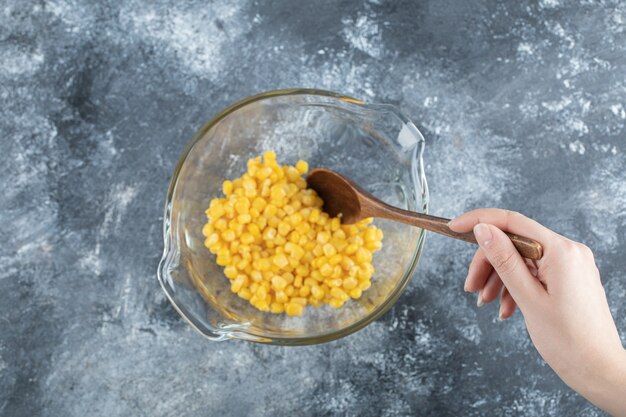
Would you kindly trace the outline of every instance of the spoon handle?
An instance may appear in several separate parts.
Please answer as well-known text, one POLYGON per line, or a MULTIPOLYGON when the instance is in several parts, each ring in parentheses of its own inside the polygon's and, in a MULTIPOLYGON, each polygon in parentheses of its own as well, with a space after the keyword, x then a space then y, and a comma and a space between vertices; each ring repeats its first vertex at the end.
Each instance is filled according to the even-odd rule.
MULTIPOLYGON (((477 243, 473 232, 463 233, 453 232, 448 226, 449 219, 434 216, 420 213, 412 212, 385 205, 385 207, 380 207, 382 212, 377 213, 377 217, 383 217, 394 220, 425 229, 450 237, 472 243, 477 243)), ((522 257, 537 261, 543 257, 543 248, 537 241, 510 233, 506 233, 522 257)))

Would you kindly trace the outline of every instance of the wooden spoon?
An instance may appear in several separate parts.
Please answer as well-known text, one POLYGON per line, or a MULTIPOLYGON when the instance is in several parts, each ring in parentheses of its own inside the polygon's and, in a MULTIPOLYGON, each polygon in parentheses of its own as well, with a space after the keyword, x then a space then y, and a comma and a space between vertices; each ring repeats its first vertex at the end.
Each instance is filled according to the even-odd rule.
MULTIPOLYGON (((315 190, 324 201, 323 210, 333 217, 340 216, 343 224, 352 224, 369 217, 385 218, 425 229, 450 237, 477 244, 473 233, 458 233, 451 230, 448 226, 449 219, 408 211, 391 206, 381 201, 349 179, 333 171, 325 169, 313 169, 307 177, 307 184, 315 190)), ((543 252, 541 244, 529 238, 507 233, 516 248, 523 257, 534 260, 541 259, 543 252)))

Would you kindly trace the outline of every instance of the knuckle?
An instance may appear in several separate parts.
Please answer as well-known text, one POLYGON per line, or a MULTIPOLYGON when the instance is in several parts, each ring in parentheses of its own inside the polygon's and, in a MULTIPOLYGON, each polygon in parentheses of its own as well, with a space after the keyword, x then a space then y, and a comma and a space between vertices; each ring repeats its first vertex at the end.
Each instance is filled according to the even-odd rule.
POLYGON ((594 257, 592 250, 587 246, 584 244, 580 243, 576 243, 577 248, 580 254, 584 257, 588 259, 593 259, 594 257))
POLYGON ((504 210, 505 214, 505 221, 504 223, 507 230, 511 228, 514 225, 519 223, 520 221, 524 216, 518 212, 510 210, 504 210))
POLYGON ((517 265, 517 258, 514 253, 507 251, 502 250, 494 254, 491 261, 494 268, 501 274, 507 274, 511 272, 516 269, 517 265))
POLYGON ((562 253, 572 256, 580 257, 588 259, 593 259, 594 257, 592 250, 584 244, 567 239, 564 239, 560 242, 559 247, 562 253))
POLYGON ((577 252, 578 250, 576 242, 563 238, 558 245, 558 247, 562 253, 567 254, 572 254, 577 252))

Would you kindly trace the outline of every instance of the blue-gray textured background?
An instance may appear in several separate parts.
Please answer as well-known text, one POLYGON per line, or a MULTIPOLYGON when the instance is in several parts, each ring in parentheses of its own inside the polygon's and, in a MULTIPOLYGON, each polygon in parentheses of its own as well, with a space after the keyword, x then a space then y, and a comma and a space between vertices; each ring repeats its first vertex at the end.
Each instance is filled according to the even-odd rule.
POLYGON ((593 248, 623 341, 626 334, 626 28, 626 3, 619 0, 587 1, 554 0, 501 2, 494 0, 354 1, 232 0, 204 1, 1 0, 0 17, 0 413, 7 416, 208 416, 343 415, 354 416, 451 415, 598 416, 603 414, 565 386, 542 361, 530 343, 520 315, 500 324, 495 304, 476 309, 474 297, 461 291, 472 246, 429 234, 420 265, 407 292, 388 314, 359 333, 327 345, 298 348, 262 346, 240 342, 210 343, 191 330, 168 304, 154 275, 161 252, 162 209, 170 174, 189 137, 211 116, 234 101, 263 90, 297 86, 331 89, 371 101, 399 104, 427 137, 426 164, 433 213, 449 217, 480 205, 516 209, 593 248))

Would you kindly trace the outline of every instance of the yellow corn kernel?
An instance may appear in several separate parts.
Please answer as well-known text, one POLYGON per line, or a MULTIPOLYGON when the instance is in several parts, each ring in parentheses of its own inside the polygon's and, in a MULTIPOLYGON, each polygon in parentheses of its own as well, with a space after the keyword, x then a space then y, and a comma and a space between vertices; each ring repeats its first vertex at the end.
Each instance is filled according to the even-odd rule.
POLYGON ((235 233, 233 230, 229 229, 227 230, 225 230, 222 234, 222 239, 227 242, 232 242, 236 237, 235 233))
POLYGON ((270 311, 273 313, 278 314, 283 313, 285 310, 284 306, 282 303, 276 302, 272 302, 274 303, 271 303, 270 311))
POLYGON ((363 291, 364 291, 370 288, 371 287, 371 283, 369 280, 365 280, 360 282, 359 281, 358 288, 363 291))
POLYGON ((277 228, 279 223, 280 223, 280 219, 276 216, 275 216, 268 218, 268 224, 270 227, 277 228))
POLYGON ((300 177, 301 173, 294 167, 287 167, 285 174, 288 180, 292 182, 294 182, 300 177))
POLYGON ((381 242, 377 240, 369 242, 366 244, 366 248, 372 252, 375 252, 382 248, 382 242, 381 242))
POLYGON ((247 228, 249 233, 255 238, 257 238, 261 236, 261 232, 259 227, 257 224, 253 223, 249 224, 248 224, 247 228))
POLYGON ((237 217, 237 221, 241 224, 246 224, 251 222, 252 218, 250 214, 248 213, 244 214, 242 214, 237 217))
POLYGON ((290 316, 298 316, 302 314, 304 309, 304 306, 300 304, 292 302, 290 302, 285 305, 285 312, 290 316))
POLYGON ((240 237, 241 244, 242 243, 247 245, 252 243, 255 239, 253 235, 249 233, 243 233, 240 237))
POLYGON ((343 271, 340 265, 336 265, 333 267, 333 271, 331 275, 332 278, 339 278, 343 276, 343 271))
POLYGON ((250 299, 252 295, 251 291, 247 288, 242 288, 238 293, 239 297, 240 297, 246 300, 250 300, 250 299))
POLYGON ((347 257, 342 257, 341 263, 340 263, 342 268, 345 270, 349 270, 353 267, 355 266, 354 261, 350 258, 346 256, 347 257))
POLYGON ((264 271, 268 271, 269 270, 271 266, 270 261, 266 258, 262 258, 257 261, 257 269, 262 272, 264 271))
POLYGON ((309 167, 307 162, 303 160, 299 160, 296 164, 295 167, 298 171, 300 174, 304 174, 308 172, 309 167))
POLYGON ((282 201, 287 195, 287 191, 286 191, 284 186, 282 185, 275 185, 271 187, 270 192, 270 196, 273 201, 282 201))
POLYGON ((293 226, 297 225, 302 223, 303 221, 302 215, 299 213, 294 213, 289 216, 289 223, 293 226))
POLYGON ((339 308, 345 303, 343 302, 345 301, 334 298, 333 298, 327 303, 334 308, 339 308))
POLYGON ((321 286, 316 285, 311 287, 311 293, 314 298, 318 300, 322 300, 325 296, 326 294, 322 288, 321 286))
POLYGON ((338 278, 334 278, 330 279, 327 279, 323 282, 330 287, 341 287, 343 282, 342 279, 338 278))
POLYGON ((282 277, 279 275, 277 275, 272 278, 272 286, 275 290, 280 291, 282 291, 286 288, 287 284, 286 280, 282 277))
POLYGON ((346 301, 349 297, 343 290, 338 287, 335 287, 331 288, 330 293, 331 297, 341 300, 346 301))
POLYGON ((233 280, 231 286, 231 290, 236 293, 238 293, 247 283, 247 277, 244 275, 240 274, 233 280))
MULTIPOLYGON (((306 195, 302 197, 302 201, 301 199, 303 205, 309 207, 313 206, 315 203, 315 197, 311 195, 306 195)), ((319 219, 319 217, 316 218, 319 219)))
POLYGON ((226 196, 228 196, 232 193, 233 189, 233 184, 232 182, 227 180, 223 182, 222 187, 223 194, 226 196))
POLYGON ((345 254, 347 255, 351 255, 355 254, 358 249, 359 251, 359 245, 358 245, 355 243, 350 243, 344 250, 345 254))
POLYGON ((311 225, 308 223, 302 222, 294 226, 296 231, 303 235, 307 235, 310 233, 308 232, 313 232, 313 236, 315 236, 315 231, 311 231, 311 225))
POLYGON ((237 268, 231 265, 224 267, 224 274, 225 274, 227 278, 232 279, 236 278, 238 273, 237 270, 237 268))
POLYGON ((345 240, 346 238, 346 233, 341 228, 333 232, 333 238, 339 240, 345 240))
POLYGON ((285 292, 283 291, 276 291, 275 296, 276 302, 283 303, 287 302, 289 298, 285 292))
POLYGON ((287 258, 284 254, 279 254, 275 256, 274 255, 273 261, 272 259, 273 264, 280 268, 282 268, 289 264, 289 262, 287 258))
POLYGON ((362 290, 359 288, 355 288, 349 291, 350 298, 356 299, 360 298, 362 294, 362 290))
POLYGON ((250 206, 250 202, 248 199, 244 197, 245 198, 240 198, 235 202, 234 207, 237 213, 242 214, 248 214, 250 206))
POLYGON ((325 255, 325 256, 329 257, 335 254, 336 254, 336 250, 334 246, 332 244, 328 243, 323 246, 323 252, 325 255))
POLYGON ((270 150, 263 152, 263 159, 266 165, 272 166, 275 165, 276 161, 276 155, 274 151, 270 150))
POLYGON ((270 218, 275 216, 277 214, 278 208, 273 204, 267 204, 263 212, 263 214, 266 218, 270 218))
POLYGON ((376 228, 374 227, 368 227, 367 229, 366 227, 364 234, 364 238, 365 242, 370 242, 376 240, 376 228))
POLYGON ((299 288, 302 286, 303 280, 302 276, 297 276, 294 278, 293 285, 295 288, 299 288))
POLYGON ((330 235, 328 232, 322 231, 317 234, 317 238, 316 239, 318 243, 323 244, 327 244, 330 239, 330 235))
POLYGON ((291 227, 288 223, 284 222, 280 222, 278 225, 278 226, 277 230, 280 235, 285 236, 288 234, 291 229, 291 227))
POLYGON ((372 259, 372 255, 370 251, 363 247, 360 247, 357 251, 355 257, 357 262, 362 263, 366 263, 371 261, 372 259))
POLYGON ((337 265, 341 263, 343 259, 343 256, 339 254, 334 254, 328 258, 328 263, 333 266, 337 265))
POLYGON ((258 217, 260 218, 256 219, 256 225, 260 228, 258 229, 262 230, 266 227, 267 223, 267 218, 265 217, 258 217))
POLYGON ((319 221, 320 215, 320 210, 315 208, 311 210, 309 216, 308 220, 312 223, 316 223, 319 221))
POLYGON ((333 270, 333 268, 332 266, 328 264, 323 264, 319 269, 320 274, 325 277, 327 277, 331 275, 333 270))
POLYGON ((282 276, 288 284, 292 284, 293 283, 295 278, 294 275, 290 272, 288 272, 282 275, 282 276))
POLYGON ((272 240, 276 237, 277 233, 277 230, 272 227, 268 227, 264 230, 263 235, 263 239, 266 240, 272 240))
POLYGON ((258 289, 256 291, 256 295, 259 300, 265 300, 268 294, 267 290, 265 286, 259 285, 258 289))
POLYGON ((212 233, 207 237, 205 241, 205 245, 206 247, 210 247, 214 245, 219 242, 219 235, 216 233, 212 233))
POLYGON ((296 274, 302 276, 309 276, 309 269, 306 265, 300 264, 295 269, 296 274))
POLYGON ((343 284, 342 285, 345 290, 351 290, 357 287, 358 283, 358 281, 353 277, 348 277, 343 280, 343 284))
POLYGON ((263 276, 261 272, 257 270, 253 270, 250 274, 250 279, 251 277, 252 281, 257 282, 257 283, 262 281, 263 280, 263 276))
POLYGON ((369 280, 372 276, 375 271, 373 266, 369 263, 365 263, 358 266, 358 276, 360 280, 369 280))
POLYGON ((299 245, 295 245, 291 253, 292 259, 293 257, 296 261, 300 261, 300 259, 302 259, 305 254, 305 251, 299 245))
POLYGON ((290 301, 293 303, 299 304, 303 306, 306 306, 307 304, 307 299, 303 297, 292 297, 290 301))
POLYGON ((300 289, 299 291, 299 295, 302 297, 307 297, 310 293, 311 287, 307 285, 303 285, 300 289))

